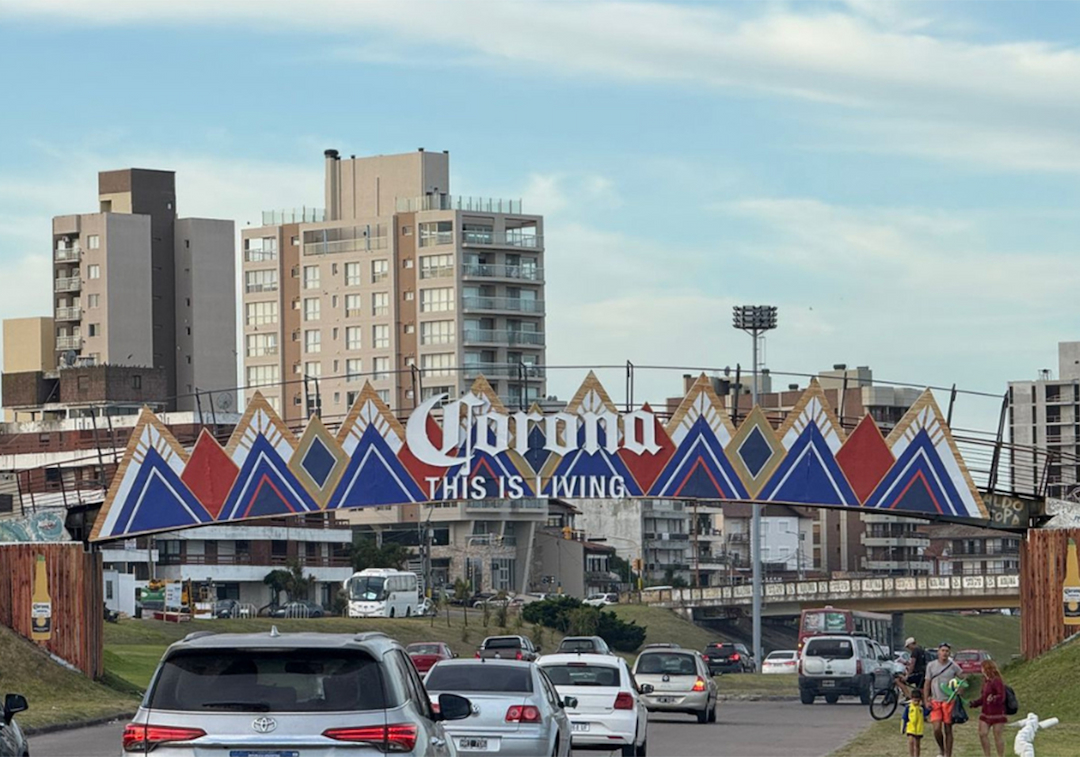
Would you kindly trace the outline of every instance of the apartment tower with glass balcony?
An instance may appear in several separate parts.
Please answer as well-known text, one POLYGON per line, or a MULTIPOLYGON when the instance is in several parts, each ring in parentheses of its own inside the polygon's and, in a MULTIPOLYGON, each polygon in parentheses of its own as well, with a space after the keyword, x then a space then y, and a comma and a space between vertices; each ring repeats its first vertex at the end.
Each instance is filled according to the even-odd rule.
POLYGON ((243 229, 243 350, 247 396, 259 390, 286 421, 301 420, 318 411, 327 420, 341 420, 368 380, 391 409, 404 412, 434 394, 460 395, 482 373, 502 399, 515 405, 544 397, 543 217, 523 214, 520 202, 462 197, 450 193, 449 154, 419 151, 396 155, 342 159, 336 150, 325 151, 325 208, 265 213, 262 227, 243 229))

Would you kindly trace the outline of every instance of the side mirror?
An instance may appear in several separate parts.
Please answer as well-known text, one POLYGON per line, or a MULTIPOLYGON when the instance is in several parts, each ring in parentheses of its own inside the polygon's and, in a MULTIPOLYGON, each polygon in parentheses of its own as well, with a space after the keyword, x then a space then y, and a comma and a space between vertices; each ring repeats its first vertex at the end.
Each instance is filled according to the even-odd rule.
POLYGON ((5 698, 4 705, 3 720, 5 724, 10 723, 14 715, 20 712, 28 710, 28 704, 26 699, 23 695, 8 693, 5 698))
POLYGON ((652 694, 655 690, 652 684, 645 683, 640 686, 640 693, 645 695, 652 694))
POLYGON ((472 712, 472 704, 469 699, 458 695, 445 693, 439 696, 439 719, 445 721, 451 721, 464 719, 470 716, 472 712))
POLYGON ((578 707, 579 702, 578 698, 571 696, 567 696, 561 700, 560 704, 564 709, 567 708, 574 709, 578 707))
POLYGON ((459 656, 459 654, 457 652, 453 652, 452 654, 453 658, 458 658, 459 656))

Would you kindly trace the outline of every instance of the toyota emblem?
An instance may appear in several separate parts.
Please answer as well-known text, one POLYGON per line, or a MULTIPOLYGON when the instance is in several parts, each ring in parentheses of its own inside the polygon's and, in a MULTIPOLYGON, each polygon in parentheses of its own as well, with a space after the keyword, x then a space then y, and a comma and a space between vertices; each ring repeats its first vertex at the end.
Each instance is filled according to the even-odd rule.
POLYGON ((665 682, 669 682, 670 680, 670 675, 666 674, 664 674, 662 678, 663 681, 665 682))
POLYGON ((253 730, 259 733, 268 733, 276 729, 277 724, 275 719, 268 717, 258 717, 252 723, 253 730))

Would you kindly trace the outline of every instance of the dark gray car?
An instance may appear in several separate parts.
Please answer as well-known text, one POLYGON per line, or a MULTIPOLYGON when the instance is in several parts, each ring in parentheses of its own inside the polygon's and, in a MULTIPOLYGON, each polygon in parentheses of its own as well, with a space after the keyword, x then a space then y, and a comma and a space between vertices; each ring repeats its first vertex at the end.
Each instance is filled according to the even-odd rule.
POLYGON ((467 718, 473 705, 463 697, 452 694, 440 695, 436 711, 420 678, 402 646, 382 633, 340 634, 303 633, 281 634, 274 628, 269 633, 217 634, 207 631, 197 632, 168 647, 134 719, 124 730, 123 747, 126 754, 154 751, 164 757, 191 757, 208 754, 301 754, 305 757, 328 757, 363 748, 418 757, 452 757, 455 749, 448 743, 443 721, 467 718))
POLYGON ((19 712, 25 711, 28 707, 26 699, 22 696, 17 694, 7 694, 3 704, 2 720, 0 720, 0 757, 28 757, 29 753, 28 743, 20 728, 13 718, 19 712))

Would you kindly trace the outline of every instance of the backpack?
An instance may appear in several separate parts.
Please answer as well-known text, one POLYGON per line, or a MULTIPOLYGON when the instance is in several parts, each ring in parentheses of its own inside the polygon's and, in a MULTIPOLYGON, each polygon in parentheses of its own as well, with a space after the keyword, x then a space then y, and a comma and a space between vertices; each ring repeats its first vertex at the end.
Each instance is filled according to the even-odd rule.
POLYGON ((1019 709, 1019 705, 1017 697, 1012 687, 1005 685, 1005 711, 1007 715, 1016 715, 1019 709))

